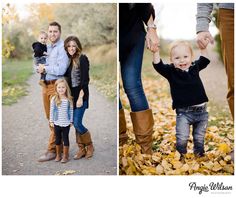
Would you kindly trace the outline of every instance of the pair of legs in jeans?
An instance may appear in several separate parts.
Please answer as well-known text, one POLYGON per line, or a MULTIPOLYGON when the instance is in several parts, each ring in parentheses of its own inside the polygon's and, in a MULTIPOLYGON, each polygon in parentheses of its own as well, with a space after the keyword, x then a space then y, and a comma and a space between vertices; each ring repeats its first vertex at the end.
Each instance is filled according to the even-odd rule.
POLYGON ((88 101, 84 101, 82 106, 78 108, 74 109, 73 119, 75 130, 76 128, 76 141, 78 145, 79 149, 75 156, 74 157, 75 160, 81 159, 83 157, 87 158, 87 159, 93 156, 94 150, 93 144, 90 132, 88 130, 82 123, 83 118, 86 108, 88 108, 88 101))
MULTIPOLYGON (((141 78, 142 63, 143 57, 144 47, 145 41, 145 37, 144 33, 140 35, 139 39, 136 44, 136 45, 132 50, 125 61, 121 62, 120 61, 121 67, 121 75, 125 92, 126 93, 129 100, 130 106, 132 111, 135 112, 145 110, 149 108, 149 107, 143 88, 141 78)), ((122 109, 122 105, 120 99, 119 102, 119 109, 122 109)))
MULTIPOLYGON (((152 112, 148 104, 143 88, 141 79, 141 75, 143 55, 144 50, 145 38, 145 34, 141 31, 140 35, 135 44, 130 51, 128 55, 126 55, 126 59, 120 61, 121 69, 121 75, 125 92, 127 95, 130 104, 131 110, 130 114, 133 127, 133 131, 135 135, 136 141, 141 147, 141 152, 147 154, 152 154, 152 140, 153 126, 154 124, 152 112)), ((122 107, 121 101, 119 99, 119 144, 122 145, 127 141, 128 137, 126 133, 126 123, 124 111, 122 107)))
POLYGON ((84 101, 82 106, 78 108, 74 109, 73 116, 73 123, 77 133, 80 133, 78 134, 82 135, 88 131, 88 130, 82 123, 83 118, 85 111, 88 106, 88 101, 84 101))
POLYGON ((206 112, 206 110, 199 111, 199 112, 195 111, 181 110, 177 109, 176 126, 176 147, 177 151, 181 154, 186 154, 187 152, 187 145, 189 137, 190 132, 190 128, 191 124, 193 126, 193 130, 192 132, 193 136, 194 148, 194 154, 198 156, 203 156, 204 154, 204 140, 208 122, 208 112, 206 112))

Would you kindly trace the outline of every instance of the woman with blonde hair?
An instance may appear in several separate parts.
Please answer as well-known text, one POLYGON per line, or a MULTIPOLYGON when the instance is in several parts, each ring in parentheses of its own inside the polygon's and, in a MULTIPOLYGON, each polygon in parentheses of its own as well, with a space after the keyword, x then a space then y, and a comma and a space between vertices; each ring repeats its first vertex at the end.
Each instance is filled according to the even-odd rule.
POLYGON ((92 157, 94 150, 90 132, 88 130, 83 124, 82 121, 84 114, 85 110, 89 107, 89 90, 88 86, 89 82, 89 61, 86 55, 82 54, 82 48, 81 44, 79 40, 76 36, 68 36, 64 42, 64 47, 70 60, 70 63, 65 76, 67 78, 68 82, 73 98, 73 106, 74 110, 73 123, 76 130, 76 141, 80 150, 77 153, 74 157, 75 161, 83 157, 88 158, 92 157))

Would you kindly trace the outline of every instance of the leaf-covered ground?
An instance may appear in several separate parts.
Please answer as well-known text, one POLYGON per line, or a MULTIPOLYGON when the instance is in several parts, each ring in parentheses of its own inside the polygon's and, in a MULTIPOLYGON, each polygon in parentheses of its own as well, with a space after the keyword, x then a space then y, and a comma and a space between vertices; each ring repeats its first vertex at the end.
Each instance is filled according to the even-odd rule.
POLYGON ((176 122, 175 113, 171 108, 171 101, 168 82, 163 78, 155 74, 155 78, 152 74, 144 74, 143 83, 150 107, 153 109, 154 119, 153 147, 154 153, 150 155, 141 154, 140 150, 140 146, 135 143, 135 138, 132 129, 132 125, 129 114, 130 110, 128 101, 124 93, 121 88, 120 95, 125 112, 127 123, 127 132, 129 139, 127 143, 119 148, 119 174, 122 175, 234 175, 234 164, 229 153, 233 150, 234 145, 233 122, 229 114, 227 109, 218 108, 210 102, 208 103, 209 122, 205 138, 205 149, 206 153, 204 157, 198 158, 193 155, 193 139, 191 134, 190 136, 188 146, 188 152, 184 158, 180 158, 180 154, 176 150, 175 145, 176 141, 175 132, 175 126, 176 122))

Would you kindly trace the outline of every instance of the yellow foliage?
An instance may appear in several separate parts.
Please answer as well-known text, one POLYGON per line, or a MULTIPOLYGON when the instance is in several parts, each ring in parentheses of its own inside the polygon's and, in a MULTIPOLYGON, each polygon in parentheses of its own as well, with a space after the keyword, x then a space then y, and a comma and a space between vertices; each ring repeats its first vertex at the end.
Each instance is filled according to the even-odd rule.
POLYGON ((189 165, 188 164, 184 164, 180 169, 181 172, 187 172, 189 169, 189 165))
POLYGON ((214 164, 212 161, 208 161, 210 162, 204 162, 202 163, 204 167, 205 167, 210 170, 213 168, 214 164))
POLYGON ((174 160, 172 160, 171 163, 175 169, 178 169, 182 167, 183 165, 180 161, 174 160))
POLYGON ((137 161, 143 162, 144 160, 144 158, 142 154, 140 153, 136 153, 138 154, 134 156, 134 159, 137 161))
POLYGON ((214 164, 212 170, 216 172, 222 169, 222 167, 218 162, 214 162, 214 164))
POLYGON ((231 151, 230 147, 225 143, 221 143, 221 145, 220 143, 218 148, 221 152, 226 153, 230 153, 231 151))
POLYGON ((128 171, 130 175, 135 174, 137 171, 132 159, 129 157, 128 156, 127 161, 129 166, 128 171))
POLYGON ((122 157, 122 163, 123 167, 126 167, 128 165, 127 158, 126 157, 122 157))
MULTIPOLYGON (((7 26, 12 22, 14 21, 17 22, 18 20, 18 16, 16 11, 15 6, 8 4, 6 4, 6 6, 2 8, 2 27, 7 26)), ((15 46, 10 42, 8 34, 6 34, 5 30, 3 27, 2 44, 2 56, 5 58, 9 58, 11 54, 11 53, 15 48, 15 46)))
POLYGON ((222 160, 219 161, 220 165, 224 167, 226 164, 226 162, 222 160))
POLYGON ((160 175, 164 173, 164 168, 159 164, 156 168, 156 172, 159 176, 160 175))
POLYGON ((14 5, 8 4, 6 4, 6 6, 2 8, 2 25, 8 24, 12 21, 14 21, 18 20, 18 16, 14 5))
POLYGON ((162 160, 161 164, 164 169, 170 169, 171 165, 164 159, 165 160, 162 160))
POLYGON ((195 164, 194 162, 191 168, 192 170, 197 171, 198 171, 198 170, 200 166, 196 161, 195 164))
POLYGON ((218 127, 216 126, 210 126, 209 128, 208 126, 208 131, 214 132, 218 131, 218 127))
MULTIPOLYGON (((176 150, 175 124, 175 114, 171 107, 171 100, 168 93, 164 90, 169 89, 168 84, 165 80, 145 77, 144 82, 145 93, 147 93, 148 99, 154 115, 154 121, 153 136, 155 151, 152 155, 147 155, 141 154, 140 148, 135 145, 137 145, 134 140, 135 138, 133 131, 132 123, 129 115, 130 109, 125 109, 125 112, 127 120, 127 133, 129 137, 128 145, 120 146, 120 174, 130 174, 137 175, 141 174, 148 175, 230 175, 234 174, 234 164, 229 154, 233 147, 234 134, 233 133, 233 122, 226 119, 218 123, 213 126, 209 126, 206 132, 205 141, 205 150, 206 152, 204 157, 196 157, 193 153, 193 140, 191 136, 189 143, 188 141, 187 153, 182 158, 176 150), (129 157, 135 167, 135 169, 127 162, 121 157, 125 157, 129 157)), ((121 100, 123 105, 127 108, 129 103, 123 91, 121 91, 121 100)), ((216 122, 219 117, 211 117, 212 121, 216 122)))
POLYGON ((154 167, 147 167, 146 170, 151 174, 156 174, 156 168, 154 167))
POLYGON ((76 171, 74 170, 66 170, 62 172, 58 171, 55 175, 71 175, 76 173, 76 171))
POLYGON ((39 4, 38 12, 39 16, 39 18, 43 19, 47 19, 47 21, 53 21, 55 17, 54 18, 54 14, 53 5, 49 4, 39 4))
POLYGON ((11 53, 15 48, 10 42, 8 39, 6 39, 1 42, 3 43, 2 50, 2 56, 6 58, 9 58, 11 54, 11 53))
POLYGON ((223 166, 223 170, 227 172, 227 173, 234 174, 234 169, 231 165, 227 164, 228 165, 223 166))
POLYGON ((230 161, 231 160, 231 156, 229 155, 228 155, 224 157, 225 162, 226 161, 230 161))
POLYGON ((152 160, 155 162, 160 162, 161 161, 161 157, 160 157, 153 155, 152 156, 152 160))
POLYGON ((175 160, 180 160, 181 155, 180 154, 178 151, 176 151, 174 157, 175 160))

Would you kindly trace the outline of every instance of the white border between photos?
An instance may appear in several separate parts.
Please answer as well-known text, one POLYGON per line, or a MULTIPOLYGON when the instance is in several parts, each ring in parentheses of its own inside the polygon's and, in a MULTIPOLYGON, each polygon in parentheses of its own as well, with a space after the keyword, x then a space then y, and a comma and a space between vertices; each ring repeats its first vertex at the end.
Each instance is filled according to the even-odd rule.
MULTIPOLYGON (((20 197, 22 196, 26 198, 49 197, 83 197, 81 196, 90 197, 140 197, 144 198, 149 197, 172 197, 170 196, 179 197, 192 197, 190 198, 199 197, 223 197, 221 198, 235 197, 236 180, 234 176, 65 176, 67 177, 59 176, 0 176, 0 197, 20 197), (188 186, 190 182, 195 182, 199 185, 207 185, 211 182, 223 182, 224 185, 233 186, 233 191, 229 194, 219 194, 203 193, 200 195, 195 191, 190 191, 188 186)), ((62 0, 41 0, 36 3, 111 3, 128 2, 130 1, 122 0, 118 1, 114 0, 102 1, 104 0, 68 0, 70 1, 62 0)), ((119 149, 117 147, 117 174, 119 174, 119 158, 118 153, 119 149)), ((21 3, 34 3, 36 0, 25 0, 21 3)), ((236 1, 216 0, 213 2, 232 2, 236 3, 236 1)), ((16 0, 5 0, 5 2, 13 3, 20 2, 16 0)), ((210 1, 200 1, 192 0, 193 3, 202 2, 212 2, 210 1)), ((119 72, 119 63, 117 60, 117 73, 119 72)), ((118 82, 117 84, 117 97, 119 94, 118 82)), ((171 0, 154 0, 156 1, 166 1, 171 2, 171 0)), ((181 0, 177 2, 183 3, 187 1, 181 0)), ((118 56, 118 42, 117 40, 117 58, 118 56)), ((117 100, 117 114, 118 112, 118 98, 117 100)), ((143 2, 143 1, 137 0, 134 2, 143 2)), ((118 126, 117 128, 117 138, 118 136, 118 126)), ((117 139, 117 145, 119 145, 118 138, 117 139)), ((154 1, 144 1, 147 2, 155 2, 154 1)), ((2 160, 2 151, 0 156, 2 160)), ((117 74, 117 79, 119 78, 119 75, 117 74)), ((118 122, 118 114, 117 116, 117 124, 118 122)), ((0 144, 2 147, 2 142, 1 140, 0 144)), ((2 77, 2 71, 0 76, 2 77)), ((0 117, 2 118, 2 113, 0 117)), ((2 135, 0 139, 2 140, 2 135)))

